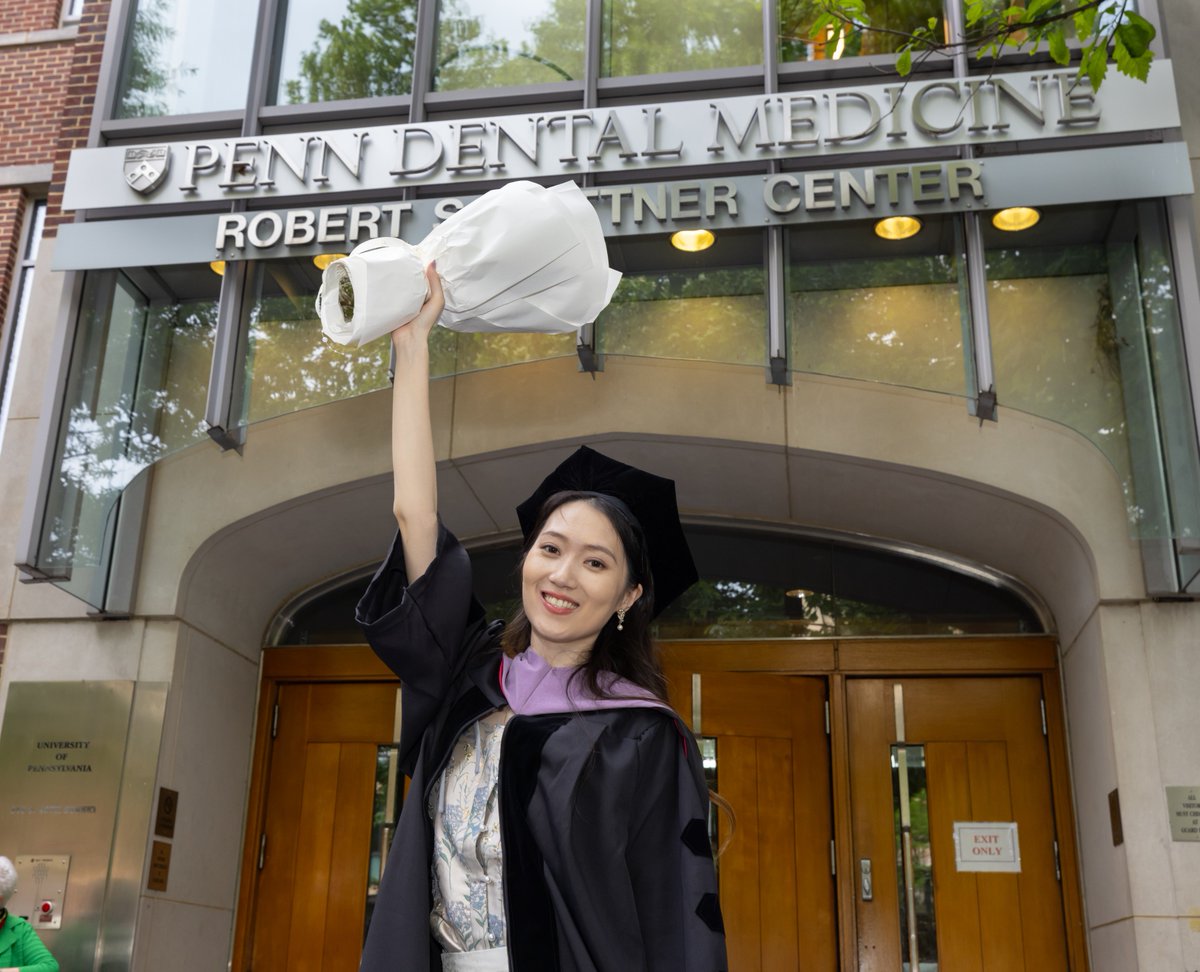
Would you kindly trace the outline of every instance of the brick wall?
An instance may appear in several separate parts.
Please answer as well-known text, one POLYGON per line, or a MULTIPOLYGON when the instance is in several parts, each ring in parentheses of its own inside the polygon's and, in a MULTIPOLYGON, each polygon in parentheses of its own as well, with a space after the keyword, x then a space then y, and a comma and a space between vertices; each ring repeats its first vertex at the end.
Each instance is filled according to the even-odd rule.
POLYGON ((20 188, 0 188, 0 322, 5 320, 10 287, 13 281, 14 268, 20 256, 19 249, 21 224, 26 202, 25 195, 20 188))
POLYGON ((11 33, 54 29, 60 26, 63 6, 62 0, 0 0, 0 33, 11 33))
POLYGON ((58 143, 59 129, 72 62, 74 42, 69 40, 52 43, 0 47, 0 90, 5 93, 0 102, 0 131, 5 133, 0 141, 0 166, 44 163, 52 160, 58 143))
POLYGON ((73 52, 61 119, 61 126, 53 160, 54 166, 46 214, 46 236, 54 236, 58 224, 71 219, 70 215, 61 213, 60 206, 71 150, 86 146, 102 57, 111 0, 89 0, 84 7, 73 52))

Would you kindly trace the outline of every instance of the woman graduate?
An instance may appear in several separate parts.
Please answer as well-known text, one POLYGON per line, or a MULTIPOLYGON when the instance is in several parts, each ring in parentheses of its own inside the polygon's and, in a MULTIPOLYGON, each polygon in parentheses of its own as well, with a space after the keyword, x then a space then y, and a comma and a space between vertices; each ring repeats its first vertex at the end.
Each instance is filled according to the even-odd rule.
POLYGON ((378 893, 361 966, 364 971, 508 970, 524 972, 724 972, 726 953, 707 823, 709 800, 696 741, 665 702, 664 682, 647 628, 655 614, 697 578, 679 522, 672 483, 582 448, 559 467, 518 510, 525 541, 521 570, 522 608, 508 626, 487 620, 473 596, 469 555, 438 518, 428 391, 428 335, 443 306, 437 275, 429 273, 430 297, 417 318, 392 333, 396 357, 392 437, 398 535, 358 607, 358 619, 374 649, 402 681, 400 765, 413 778, 378 893))

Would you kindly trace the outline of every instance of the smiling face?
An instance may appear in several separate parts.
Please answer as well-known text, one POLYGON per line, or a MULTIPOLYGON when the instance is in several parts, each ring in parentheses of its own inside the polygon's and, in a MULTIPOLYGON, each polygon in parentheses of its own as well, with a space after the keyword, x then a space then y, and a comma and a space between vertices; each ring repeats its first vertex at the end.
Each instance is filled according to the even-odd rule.
POLYGON ((585 499, 562 504, 549 516, 522 563, 522 605, 531 627, 531 647, 555 666, 579 664, 585 660, 601 630, 618 609, 628 609, 642 593, 641 585, 629 585, 629 570, 620 538, 606 515, 585 499))

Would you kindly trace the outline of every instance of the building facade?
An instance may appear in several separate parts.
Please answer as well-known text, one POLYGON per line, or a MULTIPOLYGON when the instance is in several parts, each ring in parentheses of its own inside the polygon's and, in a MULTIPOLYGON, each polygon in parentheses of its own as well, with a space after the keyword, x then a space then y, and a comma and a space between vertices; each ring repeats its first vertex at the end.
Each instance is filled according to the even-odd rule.
POLYGON ((18 913, 30 913, 65 969, 354 968, 403 787, 394 769, 398 689, 355 632, 352 606, 391 537, 387 341, 348 350, 323 342, 312 304, 326 261, 376 234, 417 241, 468 200, 511 179, 579 183, 595 203, 621 283, 610 308, 577 335, 435 333, 432 392, 442 517, 473 551, 479 597, 499 614, 511 607, 517 501, 578 442, 674 478, 703 581, 658 624, 674 703, 702 738, 712 786, 734 805, 738 823, 718 864, 733 969, 1200 969, 1200 734, 1194 654, 1200 630, 1200 456, 1194 376, 1200 374, 1200 290, 1195 242, 1199 16, 1182 5, 1142 0, 1158 56, 1144 84, 1111 71, 1098 91, 1047 59, 1018 54, 987 67, 963 57, 928 58, 904 81, 893 73, 894 34, 937 17, 954 37, 964 18, 954 0, 866 5, 876 30, 811 36, 805 3, 527 0, 505 12, 480 0, 338 0, 330 3, 89 0, 76 12, 53 3, 0 38, 0 75, 18 55, 12 135, 0 161, 4 385, 0 448, 0 849, 24 871, 18 913))

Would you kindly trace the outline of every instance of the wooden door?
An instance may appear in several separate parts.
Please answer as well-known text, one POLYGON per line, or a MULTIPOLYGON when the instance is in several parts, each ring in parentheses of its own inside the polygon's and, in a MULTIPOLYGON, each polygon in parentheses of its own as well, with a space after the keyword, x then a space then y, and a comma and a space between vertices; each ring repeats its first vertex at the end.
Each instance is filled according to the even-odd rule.
MULTIPOLYGON (((716 748, 706 753, 706 763, 715 762, 716 791, 732 805, 736 821, 728 847, 718 860, 720 895, 727 938, 730 972, 831 972, 837 968, 833 877, 831 871, 832 817, 829 752, 825 716, 826 682, 823 678, 723 672, 703 674, 669 671, 672 704, 694 725, 698 720, 701 740, 716 748), (694 706, 693 686, 700 686, 699 707, 694 706)), ((728 819, 718 814, 720 842, 730 836, 728 819)))
POLYGON ((380 747, 393 738, 397 691, 395 684, 344 682, 340 683, 282 683, 278 688, 273 737, 267 744, 269 757, 256 881, 241 967, 256 970, 354 972, 361 957, 371 859, 372 822, 380 747))
POLYGON ((1034 677, 987 678, 848 679, 847 702, 858 968, 862 972, 908 970, 914 955, 920 967, 955 972, 1065 972, 1069 969, 1040 678, 1034 677), (973 822, 992 824, 982 838, 997 845, 995 871, 972 871, 970 836, 964 832, 956 853, 955 825, 973 822), (910 867, 904 866, 900 789, 902 776, 909 791, 910 867), (1012 864, 1001 834, 1014 823, 1020 862, 1012 864), (865 890, 862 869, 871 867, 870 888, 865 890))

